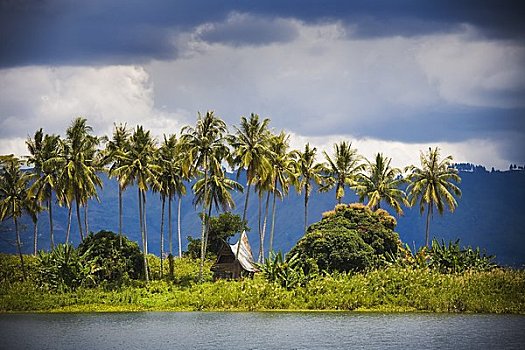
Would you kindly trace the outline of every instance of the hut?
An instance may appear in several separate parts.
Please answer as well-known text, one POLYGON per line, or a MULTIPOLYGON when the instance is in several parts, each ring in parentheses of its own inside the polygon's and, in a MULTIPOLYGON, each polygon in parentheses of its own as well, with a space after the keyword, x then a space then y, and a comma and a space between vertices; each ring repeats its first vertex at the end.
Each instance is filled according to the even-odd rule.
POLYGON ((232 245, 224 243, 218 254, 217 259, 213 266, 211 268, 214 280, 221 279, 237 279, 243 276, 253 276, 254 273, 259 271, 256 266, 246 233, 243 232, 238 242, 232 245))

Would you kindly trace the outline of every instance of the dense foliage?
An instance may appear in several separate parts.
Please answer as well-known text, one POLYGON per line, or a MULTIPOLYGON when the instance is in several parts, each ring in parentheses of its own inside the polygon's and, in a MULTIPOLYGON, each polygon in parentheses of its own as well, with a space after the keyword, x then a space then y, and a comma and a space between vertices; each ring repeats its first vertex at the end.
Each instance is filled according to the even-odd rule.
POLYGON ((137 243, 131 241, 125 236, 120 237, 113 232, 102 230, 95 234, 91 232, 82 242, 78 247, 78 251, 80 255, 84 255, 89 262, 95 266, 94 278, 97 283, 121 283, 129 278, 134 279, 142 278, 144 268, 143 261, 143 255, 140 250, 137 243))
POLYGON ((352 204, 348 205, 340 204, 332 211, 325 213, 323 219, 309 227, 304 237, 300 239, 295 247, 290 251, 289 256, 297 255, 303 263, 303 267, 308 274, 312 259, 320 271, 333 272, 363 271, 383 263, 386 255, 397 255, 401 242, 397 234, 393 230, 396 224, 396 220, 385 211, 381 210, 373 211, 369 208, 361 204, 352 204))
POLYGON ((97 269, 92 260, 88 258, 88 250, 82 253, 70 244, 59 244, 51 252, 39 251, 37 258, 38 274, 37 281, 37 285, 46 289, 55 290, 73 290, 81 286, 91 286, 95 283, 94 274, 97 269))
POLYGON ((425 246, 420 248, 417 252, 413 253, 407 245, 401 249, 400 254, 396 257, 391 256, 391 262, 396 265, 404 267, 409 266, 419 268, 427 268, 435 270, 441 273, 461 273, 467 271, 489 271, 493 269, 497 266, 494 262, 495 256, 486 254, 478 247, 474 248, 470 247, 460 247, 459 239, 454 242, 449 242, 447 245, 443 240, 440 242, 434 238, 429 249, 425 246))

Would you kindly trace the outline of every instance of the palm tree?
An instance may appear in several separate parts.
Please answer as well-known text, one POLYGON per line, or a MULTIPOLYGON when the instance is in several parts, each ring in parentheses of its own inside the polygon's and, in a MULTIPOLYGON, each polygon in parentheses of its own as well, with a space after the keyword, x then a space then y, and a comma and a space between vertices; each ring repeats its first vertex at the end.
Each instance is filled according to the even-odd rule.
MULTIPOLYGON (((27 157, 27 161, 28 165, 33 164, 33 172, 38 178, 42 177, 42 168, 44 161, 42 157, 43 142, 44 138, 43 129, 41 128, 35 132, 34 139, 30 137, 26 140, 26 144, 30 153, 30 157, 27 157)), ((34 225, 34 229, 33 248, 34 254, 36 257, 38 246, 38 224, 39 214, 42 210, 38 196, 34 195, 29 195, 33 200, 33 205, 31 206, 30 215, 32 219, 34 225)))
POLYGON ((27 199, 25 205, 25 210, 30 217, 33 223, 33 255, 36 256, 38 249, 38 219, 39 213, 45 209, 41 205, 40 201, 37 196, 31 194, 28 189, 27 199))
POLYGON ((53 199, 53 192, 55 192, 57 199, 61 194, 59 177, 64 165, 64 159, 62 155, 62 144, 59 136, 55 135, 47 135, 43 136, 42 128, 35 133, 34 139, 29 138, 26 142, 30 154, 27 163, 34 166, 34 171, 37 176, 30 189, 30 195, 34 197, 39 202, 47 201, 47 208, 49 216, 50 249, 54 249, 54 238, 53 209, 52 205, 53 199))
POLYGON ((175 174, 173 183, 173 187, 170 192, 169 211, 169 218, 170 254, 172 254, 172 237, 171 214, 171 200, 174 194, 176 194, 178 198, 177 217, 178 254, 179 258, 182 257, 181 225, 181 216, 182 196, 186 194, 186 187, 184 183, 190 179, 192 175, 189 167, 185 169, 184 165, 185 153, 187 146, 183 138, 179 138, 176 144, 174 152, 175 163, 175 174))
POLYGON ((400 204, 409 205, 404 191, 400 187, 404 184, 405 180, 401 176, 401 169, 390 167, 391 159, 380 153, 376 153, 375 164, 367 160, 365 167, 366 172, 362 174, 359 178, 358 184, 355 188, 359 197, 359 201, 362 202, 368 198, 367 206, 374 210, 380 209, 381 201, 384 201, 395 210, 397 214, 402 215, 403 211, 400 204))
POLYGON ((270 195, 274 190, 273 174, 271 172, 264 175, 257 176, 256 181, 256 192, 258 193, 259 203, 258 221, 259 237, 259 248, 258 263, 264 263, 264 244, 267 220, 269 207, 269 203, 270 195), (262 204, 263 198, 265 191, 266 193, 265 207, 264 216, 262 213, 262 204))
POLYGON ((110 177, 115 177, 118 182, 119 220, 119 227, 118 231, 119 237, 119 245, 122 249, 122 225, 123 209, 122 196, 124 189, 121 181, 121 175, 116 171, 123 165, 130 147, 130 132, 125 124, 116 125, 115 123, 112 139, 108 141, 106 145, 103 163, 109 163, 110 165, 108 173, 110 177))
POLYGON ((154 156, 156 148, 154 139, 150 135, 150 130, 146 131, 142 126, 137 126, 130 138, 130 147, 128 152, 122 156, 120 167, 115 169, 115 173, 119 178, 120 185, 124 189, 131 184, 136 183, 138 191, 138 198, 139 220, 144 259, 144 272, 145 280, 149 281, 147 257, 148 252, 147 241, 146 208, 146 193, 151 182, 156 183, 156 174, 158 167, 154 162, 154 156))
POLYGON ((443 159, 440 158, 440 151, 437 146, 435 149, 431 149, 426 153, 421 152, 420 155, 421 168, 413 166, 407 167, 409 184, 407 189, 410 205, 412 206, 419 202, 420 213, 423 214, 426 205, 427 212, 425 240, 425 245, 429 247, 429 229, 430 221, 435 206, 441 216, 446 205, 452 213, 457 206, 457 202, 454 196, 461 196, 461 191, 457 185, 452 182, 460 183, 461 179, 458 174, 458 171, 452 167, 452 156, 448 156, 443 159))
POLYGON ((9 156, 0 156, 0 222, 12 217, 15 227, 17 248, 20 259, 23 276, 24 281, 26 278, 26 274, 23 256, 21 250, 21 241, 18 223, 18 219, 22 216, 28 205, 28 185, 34 175, 23 171, 20 168, 22 161, 11 155, 9 156))
POLYGON ((268 118, 260 121, 257 114, 252 113, 249 120, 242 115, 241 120, 240 127, 235 127, 236 131, 235 135, 229 136, 229 142, 233 148, 234 162, 239 165, 238 177, 241 171, 245 169, 247 178, 245 203, 243 213, 243 221, 247 221, 246 216, 250 190, 251 185, 255 183, 258 176, 264 178, 267 174, 271 172, 272 166, 269 160, 267 141, 269 136, 268 125, 270 121, 268 118))
MULTIPOLYGON (((212 111, 208 111, 204 117, 199 113, 195 128, 186 125, 182 130, 182 137, 187 145, 188 155, 188 163, 192 169, 199 169, 202 173, 204 178, 202 183, 203 189, 203 197, 208 199, 208 188, 209 182, 208 177, 213 174, 219 174, 222 170, 222 160, 229 158, 229 151, 225 143, 225 136, 227 132, 226 124, 220 118, 216 117, 212 111)), ((205 255, 206 214, 207 208, 211 205, 211 201, 202 200, 202 207, 201 257, 199 276, 201 282, 205 255)))
POLYGON ((235 181, 226 177, 223 170, 218 173, 212 172, 206 179, 204 178, 199 179, 193 186, 193 190, 195 194, 194 205, 201 204, 208 208, 208 213, 201 219, 206 226, 203 246, 204 254, 206 254, 208 238, 209 225, 209 221, 211 217, 212 207, 215 206, 216 211, 222 210, 223 212, 227 212, 235 208, 235 203, 231 194, 231 191, 242 191, 242 185, 235 181), (204 181, 208 181, 207 185, 204 181))
MULTIPOLYGON (((99 142, 98 138, 90 134, 92 132, 92 128, 86 124, 87 120, 81 117, 77 117, 66 131, 66 138, 64 144, 64 154, 66 161, 65 168, 63 173, 64 177, 63 181, 69 185, 65 192, 72 193, 76 206, 76 210, 79 232, 81 240, 84 238, 82 230, 82 226, 80 214, 80 206, 86 207, 89 199, 93 197, 98 198, 96 187, 102 188, 102 182, 97 173, 99 167, 96 158, 96 146, 99 142)), ((84 215, 84 225, 87 235, 87 209, 84 215)))
POLYGON ((290 153, 288 152, 290 136, 286 134, 282 131, 279 135, 272 136, 269 141, 271 154, 271 162, 273 166, 272 177, 273 181, 272 192, 273 196, 272 211, 272 218, 270 234, 269 251, 271 254, 273 251, 273 245, 275 224, 276 208, 276 197, 282 198, 288 194, 290 184, 296 184, 295 170, 293 164, 293 160, 290 153))
POLYGON ((164 217, 166 197, 168 200, 168 213, 169 235, 169 251, 172 255, 172 223, 171 216, 172 210, 171 205, 173 197, 177 194, 181 197, 183 192, 185 193, 185 187, 183 183, 182 175, 181 171, 182 167, 177 150, 177 139, 175 134, 168 137, 164 134, 164 140, 158 150, 156 159, 159 170, 156 175, 157 181, 152 190, 160 193, 162 205, 161 210, 160 242, 161 258, 161 276, 162 274, 163 262, 162 255, 164 251, 164 217))
POLYGON ((334 144, 334 155, 332 159, 326 152, 323 152, 326 160, 325 171, 325 184, 322 188, 322 191, 326 191, 332 189, 335 185, 336 193, 336 200, 338 204, 340 204, 345 194, 345 186, 352 187, 356 185, 359 172, 363 169, 362 158, 358 155, 357 150, 351 147, 351 143, 347 143, 346 141, 343 141, 338 144, 334 144))
POLYGON ((294 160, 295 174, 298 176, 297 189, 300 194, 304 190, 304 214, 305 212, 304 228, 305 234, 307 229, 308 215, 308 202, 312 187, 312 181, 317 184, 322 184, 322 174, 324 170, 324 165, 315 161, 317 149, 315 147, 311 149, 309 143, 306 143, 304 153, 296 150, 291 153, 294 160))

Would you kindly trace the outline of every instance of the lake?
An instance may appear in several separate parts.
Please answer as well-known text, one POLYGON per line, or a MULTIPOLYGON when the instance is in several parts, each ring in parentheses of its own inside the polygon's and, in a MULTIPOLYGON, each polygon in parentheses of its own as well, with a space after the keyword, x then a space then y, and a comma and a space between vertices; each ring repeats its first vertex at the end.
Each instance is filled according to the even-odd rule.
POLYGON ((405 313, 401 314, 361 313, 287 312, 172 312, 146 312, 142 313, 86 313, 64 314, 0 314, 0 349, 73 349, 77 350, 90 349, 252 349, 404 349, 408 348, 427 349, 524 349, 525 337, 525 316, 513 315, 470 315, 405 313))

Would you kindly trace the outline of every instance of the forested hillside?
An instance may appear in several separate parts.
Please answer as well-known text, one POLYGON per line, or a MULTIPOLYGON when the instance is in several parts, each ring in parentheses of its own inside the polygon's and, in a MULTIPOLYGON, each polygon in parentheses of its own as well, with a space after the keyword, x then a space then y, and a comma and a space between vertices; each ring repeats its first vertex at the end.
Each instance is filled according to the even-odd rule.
MULTIPOLYGON (((447 241, 459 239, 462 245, 478 246, 497 256, 497 262, 506 265, 521 266, 525 264, 525 226, 523 222, 525 191, 525 172, 520 170, 487 172, 482 168, 476 168, 469 171, 460 171, 462 180, 460 187, 463 194, 454 213, 445 212, 443 216, 435 214, 431 224, 431 236, 447 241)), ((282 201, 277 201, 275 248, 287 253, 303 234, 304 206, 303 197, 292 190, 289 196, 282 201)), ((118 231, 118 192, 117 183, 104 177, 104 187, 99 192, 100 202, 89 201, 89 230, 95 232, 102 229, 118 231)), ((412 247, 424 244, 425 216, 420 216, 418 208, 404 209, 405 215, 397 218, 398 225, 395 231, 399 233, 401 239, 412 247)), ((124 193, 124 231, 132 240, 140 241, 140 233, 138 219, 137 188, 131 185, 124 193)), ((149 243, 149 251, 159 255, 160 210, 161 204, 158 195, 148 193, 146 202, 149 243)), ((194 209, 192 194, 183 197, 181 214, 183 249, 185 249, 187 236, 200 237, 200 220, 198 216, 200 208, 194 209)), ((336 203, 334 192, 320 193, 313 191, 309 204, 309 223, 320 221, 323 212, 333 209, 336 203)), ((249 237, 255 256, 258 250, 258 198, 252 192, 248 209, 249 226, 252 228, 249 237)), ((15 235, 9 221, 5 221, 0 228, 0 251, 5 252, 15 252, 15 235)), ((55 243, 64 242, 67 222, 67 210, 57 206, 54 213, 55 243)), ((38 248, 49 249, 49 223, 46 211, 40 214, 38 248)), ((23 252, 28 253, 32 252, 33 226, 31 220, 25 216, 22 227, 23 252)), ((237 205, 235 212, 242 215, 244 194, 234 193, 234 198, 237 205)), ((174 247, 176 247, 177 209, 175 199, 173 206, 174 247)), ((73 220, 72 231, 72 240, 76 245, 80 241, 75 220, 73 220)), ((343 202, 357 202, 357 196, 347 194, 343 202)), ((241 176, 239 183, 245 183, 245 179, 241 176)), ((268 227, 266 237, 270 237, 268 227)), ((391 208, 384 208, 392 212, 391 208)))

